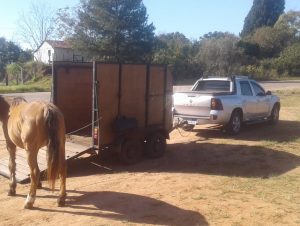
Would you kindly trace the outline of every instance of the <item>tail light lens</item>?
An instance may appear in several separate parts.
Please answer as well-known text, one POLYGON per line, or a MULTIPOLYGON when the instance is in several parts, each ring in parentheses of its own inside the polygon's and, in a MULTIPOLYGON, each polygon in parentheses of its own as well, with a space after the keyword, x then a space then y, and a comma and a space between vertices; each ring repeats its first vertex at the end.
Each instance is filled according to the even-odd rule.
POLYGON ((212 98, 211 101, 211 110, 223 110, 223 106, 221 100, 217 98, 212 98))
POLYGON ((98 145, 99 130, 98 127, 94 127, 93 135, 94 145, 98 145))

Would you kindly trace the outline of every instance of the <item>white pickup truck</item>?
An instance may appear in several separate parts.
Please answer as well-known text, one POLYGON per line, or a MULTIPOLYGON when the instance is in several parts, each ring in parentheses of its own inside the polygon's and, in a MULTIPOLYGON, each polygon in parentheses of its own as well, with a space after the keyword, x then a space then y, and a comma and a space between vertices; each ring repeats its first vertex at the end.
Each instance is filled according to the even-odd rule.
POLYGON ((175 126, 180 126, 185 130, 189 130, 193 129, 195 125, 204 124, 212 124, 223 125, 226 131, 231 134, 235 134, 239 133, 243 123, 251 123, 265 121, 267 120, 274 125, 279 120, 280 100, 278 96, 274 95, 269 91, 265 91, 262 86, 255 81, 250 79, 246 76, 233 76, 228 78, 202 78, 197 81, 189 92, 182 92, 174 93, 173 98, 174 104, 173 113, 175 126))

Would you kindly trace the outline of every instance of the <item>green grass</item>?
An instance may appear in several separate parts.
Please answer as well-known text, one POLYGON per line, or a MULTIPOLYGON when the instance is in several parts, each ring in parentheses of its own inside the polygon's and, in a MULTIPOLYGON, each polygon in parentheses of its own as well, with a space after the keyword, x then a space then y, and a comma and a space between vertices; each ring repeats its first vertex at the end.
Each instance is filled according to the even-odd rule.
MULTIPOLYGON (((225 175, 214 180, 208 189, 197 190, 191 199, 202 203, 210 202, 211 206, 205 215, 206 218, 211 225, 218 225, 221 221, 225 225, 299 225, 300 219, 299 204, 300 206, 300 131, 300 89, 293 90, 283 90, 275 92, 280 98, 281 102, 280 121, 278 125, 272 126, 259 126, 249 127, 242 131, 240 139, 232 139, 227 137, 221 141, 224 146, 223 150, 226 150, 226 145, 231 145, 236 143, 243 146, 243 153, 242 157, 248 159, 244 166, 234 162, 233 165, 238 165, 237 170, 250 169, 250 176, 237 176, 225 175), (229 207, 229 220, 218 207, 223 205, 229 207), (235 214, 236 209, 241 209, 241 216, 235 214), (259 172, 265 172, 268 176, 260 176, 259 172)), ((216 138, 206 142, 217 143, 216 138)), ((224 161, 220 161, 218 165, 224 164, 224 161)))
POLYGON ((14 93, 33 92, 47 92, 51 90, 51 87, 52 81, 51 77, 46 76, 44 77, 38 78, 38 79, 26 82, 24 85, 11 85, 7 86, 3 85, 0 85, 0 93, 14 93))

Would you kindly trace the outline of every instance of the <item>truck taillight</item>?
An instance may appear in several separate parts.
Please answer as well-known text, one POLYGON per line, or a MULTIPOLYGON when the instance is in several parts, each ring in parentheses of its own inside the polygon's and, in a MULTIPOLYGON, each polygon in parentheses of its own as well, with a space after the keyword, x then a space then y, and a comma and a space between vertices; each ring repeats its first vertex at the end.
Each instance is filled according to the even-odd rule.
POLYGON ((94 144, 98 145, 99 130, 98 127, 94 127, 93 136, 94 144))
POLYGON ((211 110, 223 110, 223 106, 221 100, 217 98, 212 98, 211 101, 211 110))

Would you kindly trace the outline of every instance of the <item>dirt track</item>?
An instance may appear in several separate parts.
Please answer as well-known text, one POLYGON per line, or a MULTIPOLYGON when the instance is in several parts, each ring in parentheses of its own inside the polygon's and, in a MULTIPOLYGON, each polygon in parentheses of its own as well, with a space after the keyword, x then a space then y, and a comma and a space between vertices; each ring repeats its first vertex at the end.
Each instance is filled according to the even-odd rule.
POLYGON ((57 191, 53 194, 45 187, 39 191, 34 210, 23 210, 22 208, 29 188, 28 184, 18 185, 16 198, 6 196, 9 181, 5 177, 0 177, 0 207, 0 225, 171 225, 266 225, 262 222, 267 222, 271 225, 293 225, 300 220, 299 204, 284 200, 291 195, 296 195, 293 190, 273 194, 264 189, 260 190, 261 183, 271 183, 273 187, 278 185, 272 180, 280 180, 281 175, 289 173, 290 177, 300 174, 300 157, 290 153, 261 146, 259 139, 273 129, 273 135, 269 135, 265 138, 285 141, 290 139, 291 135, 300 137, 300 132, 295 131, 291 134, 278 128, 290 128, 296 122, 282 121, 277 129, 263 125, 251 127, 236 139, 231 139, 218 130, 212 129, 198 128, 192 133, 180 133, 176 131, 172 132, 166 155, 162 159, 145 160, 136 165, 130 166, 121 165, 110 153, 103 153, 100 160, 94 157, 85 157, 69 163, 67 188, 68 192, 67 206, 63 208, 55 207, 57 191), (265 191, 267 196, 260 197, 265 191), (280 220, 276 217, 280 213, 280 220), (279 197, 284 194, 284 198, 279 197))
MULTIPOLYGON (((7 197, 9 179, 0 176, 0 225, 96 225, 168 225, 172 226, 223 225, 300 225, 300 192, 299 187, 300 179, 300 157, 299 144, 297 140, 300 136, 300 124, 298 116, 292 110, 282 108, 280 124, 274 127, 263 125, 257 125, 246 128, 239 136, 232 138, 215 128, 198 127, 191 133, 174 130, 171 134, 166 154, 163 158, 151 160, 147 159, 135 165, 125 166, 119 163, 111 153, 103 153, 100 159, 88 155, 68 163, 68 172, 67 189, 68 195, 66 207, 60 208, 56 206, 57 190, 53 193, 47 189, 46 183, 38 192, 34 210, 23 210, 23 206, 30 184, 18 185, 16 197, 7 197)), ((4 143, 0 141, 0 152, 6 151, 4 143)))

